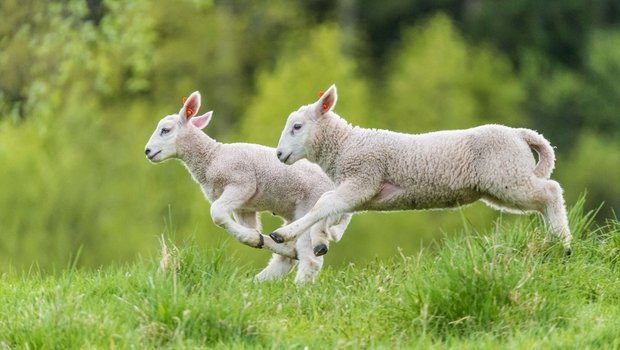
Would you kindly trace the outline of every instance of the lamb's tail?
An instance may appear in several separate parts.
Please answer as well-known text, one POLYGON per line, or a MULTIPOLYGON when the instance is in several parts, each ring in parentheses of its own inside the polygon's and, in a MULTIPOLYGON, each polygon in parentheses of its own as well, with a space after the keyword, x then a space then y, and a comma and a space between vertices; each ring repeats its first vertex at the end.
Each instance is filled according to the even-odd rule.
POLYGON ((555 154, 553 149, 548 140, 547 140, 540 134, 534 131, 527 129, 519 129, 522 138, 530 147, 538 153, 539 157, 538 163, 533 171, 535 175, 542 178, 549 178, 554 168, 555 162, 555 154))

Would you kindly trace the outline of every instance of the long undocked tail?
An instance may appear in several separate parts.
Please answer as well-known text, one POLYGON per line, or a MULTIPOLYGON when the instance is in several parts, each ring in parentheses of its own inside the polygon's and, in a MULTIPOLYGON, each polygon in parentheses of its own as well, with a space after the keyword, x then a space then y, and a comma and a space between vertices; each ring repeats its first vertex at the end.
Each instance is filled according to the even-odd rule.
POLYGON ((539 157, 538 163, 534 170, 534 174, 539 177, 548 179, 553 171, 555 163, 555 156, 554 151, 549 142, 543 136, 536 132, 528 129, 519 129, 524 140, 530 147, 538 153, 539 157))

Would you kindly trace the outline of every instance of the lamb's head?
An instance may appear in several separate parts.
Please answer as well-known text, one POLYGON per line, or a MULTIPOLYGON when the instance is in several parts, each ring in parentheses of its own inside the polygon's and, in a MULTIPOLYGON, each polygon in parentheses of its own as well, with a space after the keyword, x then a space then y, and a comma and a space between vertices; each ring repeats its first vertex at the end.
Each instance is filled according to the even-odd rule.
POLYGON ((200 94, 197 90, 187 98, 178 114, 169 115, 160 120, 154 132, 145 147, 145 153, 150 162, 157 163, 169 159, 178 157, 177 146, 178 141, 193 128, 203 129, 209 122, 212 114, 212 110, 200 116, 196 116, 200 105, 200 94))
POLYGON ((336 86, 332 85, 326 92, 321 94, 318 100, 312 104, 303 106, 296 111, 290 114, 281 135, 277 149, 277 156, 280 161, 286 164, 292 164, 298 160, 308 157, 308 152, 316 136, 319 125, 325 118, 329 118, 332 110, 335 106, 337 99, 337 93, 336 86))

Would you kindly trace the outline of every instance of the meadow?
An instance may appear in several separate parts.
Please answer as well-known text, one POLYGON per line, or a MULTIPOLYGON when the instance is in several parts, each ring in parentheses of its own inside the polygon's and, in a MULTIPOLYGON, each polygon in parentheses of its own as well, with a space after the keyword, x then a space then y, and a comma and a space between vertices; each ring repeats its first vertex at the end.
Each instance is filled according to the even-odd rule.
POLYGON ((74 268, 77 257, 55 274, 41 274, 35 267, 24 273, 4 273, 0 279, 0 348, 46 349, 69 348, 168 348, 172 349, 231 348, 344 349, 348 348, 477 349, 620 349, 620 282, 618 278, 620 243, 620 221, 610 220, 603 226, 592 225, 592 212, 584 213, 580 205, 571 209, 570 220, 575 237, 573 258, 565 259, 559 245, 543 245, 541 223, 536 219, 523 219, 514 224, 505 224, 499 219, 492 230, 478 233, 465 222, 463 231, 442 239, 414 255, 402 254, 392 259, 325 269, 316 283, 296 286, 290 277, 281 281, 256 284, 251 277, 258 270, 243 264, 220 248, 203 249, 190 241, 176 242, 173 258, 176 268, 161 271, 157 255, 124 265, 110 265, 90 272, 74 268))

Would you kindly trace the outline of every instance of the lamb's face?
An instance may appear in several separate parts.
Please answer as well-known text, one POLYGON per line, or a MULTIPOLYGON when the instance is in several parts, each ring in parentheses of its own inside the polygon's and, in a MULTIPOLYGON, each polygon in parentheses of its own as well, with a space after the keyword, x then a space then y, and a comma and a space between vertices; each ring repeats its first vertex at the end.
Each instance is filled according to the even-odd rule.
POLYGON ((157 127, 145 147, 145 153, 150 162, 157 163, 177 156, 176 142, 180 127, 179 119, 178 115, 169 115, 164 118, 158 123, 157 127))
POLYGON ((212 110, 200 116, 196 116, 200 106, 200 93, 196 90, 188 98, 184 99, 184 104, 178 114, 165 116, 159 123, 148 142, 145 148, 145 153, 150 162, 157 163, 172 158, 178 157, 177 146, 177 140, 187 134, 188 128, 195 127, 202 129, 207 126, 212 115, 212 110))
POLYGON ((313 133, 313 130, 316 124, 316 120, 310 117, 310 106, 303 106, 297 111, 290 114, 281 135, 277 149, 277 156, 281 162, 288 164, 292 164, 299 160, 307 157, 307 146, 309 139, 313 133))
POLYGON ((321 93, 319 100, 312 104, 303 106, 298 110, 290 114, 281 135, 277 149, 277 156, 280 161, 286 164, 292 164, 301 159, 307 158, 309 149, 316 134, 317 123, 320 118, 324 118, 328 112, 332 110, 336 103, 337 97, 336 85, 332 85, 325 93, 321 93))

